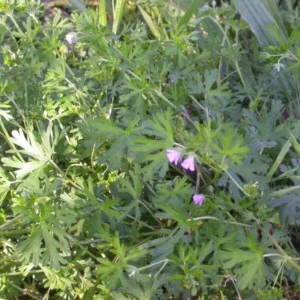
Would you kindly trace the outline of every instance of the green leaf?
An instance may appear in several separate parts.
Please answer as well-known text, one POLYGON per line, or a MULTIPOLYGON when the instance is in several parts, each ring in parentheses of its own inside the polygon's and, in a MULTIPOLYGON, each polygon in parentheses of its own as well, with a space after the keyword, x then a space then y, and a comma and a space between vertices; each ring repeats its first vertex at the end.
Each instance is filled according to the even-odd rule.
POLYGON ((99 22, 101 26, 106 27, 107 25, 107 14, 106 5, 106 1, 102 1, 100 0, 99 3, 99 22))
POLYGON ((234 0, 234 3, 237 9, 242 16, 247 22, 261 44, 277 44, 281 45, 287 42, 287 35, 284 28, 282 19, 274 1, 272 0, 254 0, 250 1, 246 0, 234 0))
POLYGON ((158 26, 156 25, 148 13, 139 5, 138 4, 138 8, 142 15, 146 23, 150 29, 152 33, 157 40, 160 40, 161 36, 158 26))
POLYGON ((140 127, 141 128, 139 132, 141 134, 145 135, 154 136, 160 139, 163 139, 167 141, 172 144, 173 144, 173 128, 172 117, 172 113, 170 109, 169 109, 162 113, 158 113, 153 116, 152 120, 150 120, 144 121, 140 127))
POLYGON ((226 251, 219 251, 216 253, 217 257, 221 260, 224 268, 227 269, 233 269, 236 276, 237 282, 237 286, 242 290, 249 288, 260 288, 264 286, 266 281, 265 272, 265 268, 263 258, 263 251, 257 248, 256 251, 246 251, 234 248, 227 248, 226 251))
POLYGON ((44 153, 43 148, 40 144, 36 142, 35 138, 32 132, 27 133, 28 137, 27 140, 22 129, 19 129, 19 131, 15 130, 12 131, 12 136, 14 137, 10 140, 15 144, 19 146, 23 149, 24 149, 25 153, 26 154, 35 158, 42 160, 47 160, 49 157, 44 153))
POLYGON ((203 0, 194 0, 185 13, 181 18, 178 24, 178 27, 181 27, 186 26, 192 17, 197 11, 198 6, 199 8, 200 2, 203 0))
POLYGON ((236 130, 232 126, 228 126, 225 132, 222 130, 222 134, 218 135, 217 142, 212 144, 213 149, 217 152, 212 156, 216 159, 221 162, 227 161, 225 160, 228 159, 232 162, 237 164, 241 164, 246 155, 249 151, 248 147, 243 145, 244 141, 242 137, 237 134, 236 130))
POLYGON ((5 157, 1 159, 1 160, 6 168, 7 167, 18 169, 19 170, 15 171, 16 177, 17 179, 21 179, 28 175, 29 174, 44 167, 47 162, 48 161, 40 160, 42 161, 37 160, 33 160, 29 162, 25 162, 14 156, 11 158, 7 158, 5 157))
POLYGON ((275 196, 275 193, 277 197, 274 200, 274 197, 271 203, 271 206, 277 208, 279 212, 279 217, 280 221, 284 224, 296 225, 300 225, 300 186, 296 186, 296 187, 285 188, 285 189, 277 191, 274 193, 271 194, 275 196))
POLYGON ((59 269, 60 265, 66 263, 65 257, 70 254, 69 248, 69 244, 67 240, 64 236, 66 234, 60 227, 54 228, 56 227, 50 229, 46 224, 41 224, 41 228, 42 232, 43 240, 45 244, 45 247, 42 259, 44 265, 49 265, 55 269, 59 269))
MULTIPOLYGON (((17 169, 16 174, 16 178, 20 179, 24 177, 30 173, 43 167, 49 163, 55 151, 54 148, 60 138, 57 130, 51 122, 45 130, 40 130, 40 141, 39 143, 31 130, 27 130, 27 138, 22 129, 12 131, 12 137, 9 141, 23 149, 17 153, 20 154, 24 154, 29 156, 29 161, 25 162, 20 155, 11 157, 3 157, 1 160, 5 166, 17 169)), ((11 151, 16 152, 15 149, 11 151)))
POLYGON ((11 185, 14 183, 10 181, 5 173, 3 168, 0 167, 0 204, 1 206, 2 202, 5 198, 7 194, 11 189, 11 185))
POLYGON ((13 118, 10 113, 10 110, 8 110, 10 107, 7 103, 3 102, 5 103, 0 103, 0 116, 4 118, 7 121, 12 120, 10 119, 14 119, 13 118))
POLYGON ((34 267, 39 265, 41 253, 42 231, 41 227, 34 227, 33 231, 29 237, 24 241, 22 241, 18 244, 17 249, 18 254, 19 253, 20 257, 25 263, 29 263, 29 262, 33 263, 34 267))
POLYGON ((142 164, 141 170, 144 175, 144 180, 149 180, 155 176, 159 175, 160 178, 164 177, 169 168, 168 160, 167 159, 165 149, 171 145, 168 141, 160 140, 155 140, 143 137, 135 138, 129 153, 131 157, 133 157, 137 163, 142 164))
POLYGON ((275 161, 274 162, 267 175, 268 178, 271 178, 274 174, 285 157, 286 155, 289 151, 291 146, 291 142, 289 141, 288 140, 282 148, 275 161))
POLYGON ((136 200, 140 199, 142 191, 142 183, 141 178, 137 175, 138 173, 137 167, 134 173, 131 169, 129 172, 129 177, 122 181, 122 185, 123 184, 125 188, 124 191, 128 193, 136 200))
POLYGON ((81 1, 77 0, 69 0, 71 4, 73 4, 75 7, 83 12, 85 12, 87 10, 85 6, 81 1))
POLYGON ((112 31, 114 34, 117 34, 118 29, 123 13, 124 6, 125 2, 125 0, 116 0, 116 4, 114 9, 113 12, 114 18, 113 22, 112 31))
POLYGON ((69 254, 69 246, 68 242, 64 236, 65 232, 58 228, 54 228, 50 229, 46 224, 43 223, 39 226, 34 228, 32 233, 28 236, 26 240, 20 242, 17 246, 17 251, 20 255, 20 258, 26 263, 32 263, 37 267, 41 261, 44 265, 48 265, 55 269, 59 269, 60 266, 66 262, 64 257, 69 254))
POLYGON ((182 211, 181 209, 172 203, 165 203, 161 201, 156 201, 156 206, 164 211, 165 213, 158 212, 155 214, 157 218, 170 219, 176 221, 180 226, 185 227, 186 230, 194 225, 188 220, 188 218, 187 213, 182 211))

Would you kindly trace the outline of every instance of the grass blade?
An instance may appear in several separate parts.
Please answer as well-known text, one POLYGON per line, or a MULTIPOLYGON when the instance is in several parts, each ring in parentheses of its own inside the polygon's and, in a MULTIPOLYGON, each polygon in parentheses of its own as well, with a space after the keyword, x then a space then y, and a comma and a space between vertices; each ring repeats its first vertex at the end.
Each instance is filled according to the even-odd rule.
POLYGON ((124 4, 125 4, 125 0, 116 0, 116 4, 113 11, 113 21, 112 32, 115 34, 117 34, 117 31, 123 14, 124 4))
POLYGON ((106 1, 100 0, 99 1, 99 6, 98 10, 99 14, 99 22, 101 26, 106 27, 107 25, 107 16, 106 5, 106 1))
POLYGON ((140 6, 138 6, 138 8, 142 15, 145 21, 150 29, 152 33, 156 39, 160 40, 161 35, 159 30, 155 23, 152 20, 148 13, 140 6))
MULTIPOLYGON (((235 7, 248 24, 260 43, 260 45, 268 45, 285 46, 288 41, 288 36, 278 8, 273 0, 254 0, 250 1, 246 0, 234 0, 235 7)), ((279 79, 282 88, 287 97, 292 100, 293 111, 290 112, 297 117, 299 117, 298 111, 299 105, 295 91, 295 84, 298 73, 293 71, 292 75, 286 76, 286 72, 279 72, 279 79)))
POLYGON ((287 141, 281 150, 279 154, 269 171, 267 175, 268 178, 271 178, 274 174, 278 168, 280 164, 281 163, 288 152, 291 146, 291 142, 289 141, 287 141))
POLYGON ((281 44, 286 43, 287 39, 287 35, 279 12, 273 0, 234 0, 235 7, 241 15, 246 21, 256 36, 258 40, 261 45, 268 44, 281 44))
POLYGON ((186 12, 182 17, 179 22, 178 25, 179 28, 184 26, 188 24, 193 15, 196 11, 199 5, 202 0, 194 0, 192 4, 191 4, 186 12))
POLYGON ((85 6, 81 1, 77 0, 69 0, 72 5, 75 6, 75 7, 83 12, 85 12, 87 10, 85 6))

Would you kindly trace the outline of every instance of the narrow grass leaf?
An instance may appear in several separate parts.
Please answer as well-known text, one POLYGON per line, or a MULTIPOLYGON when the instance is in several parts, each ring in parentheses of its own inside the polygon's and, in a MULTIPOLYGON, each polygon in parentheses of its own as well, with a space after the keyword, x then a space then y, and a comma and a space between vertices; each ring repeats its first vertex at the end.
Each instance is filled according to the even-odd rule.
POLYGON ((100 0, 99 1, 99 6, 98 10, 99 14, 99 22, 101 26, 106 27, 107 25, 107 16, 106 5, 106 1, 100 0))
POLYGON ((280 164, 281 163, 288 152, 291 146, 291 145, 290 141, 287 141, 281 150, 275 161, 269 171, 267 175, 268 178, 271 178, 274 174, 278 168, 280 164))
POLYGON ((287 42, 287 36, 285 32, 281 18, 277 8, 275 5, 273 0, 254 0, 250 1, 246 0, 234 0, 235 7, 246 21, 256 36, 260 44, 281 44, 287 42))
MULTIPOLYGON (((87 10, 85 6, 81 1, 77 0, 69 0, 72 5, 75 6, 75 7, 83 12, 85 12, 87 10)), ((103 2, 105 1, 100 1, 103 2)))
POLYGON ((117 0, 116 3, 113 13, 114 17, 112 29, 112 32, 115 34, 117 34, 117 31, 123 14, 124 4, 125 4, 125 0, 117 0))
POLYGON ((291 133, 290 134, 290 141, 292 144, 294 148, 297 153, 297 155, 299 155, 300 157, 300 146, 298 142, 297 141, 296 137, 291 133))
POLYGON ((141 6, 138 6, 138 8, 142 15, 145 21, 150 29, 151 33, 153 34, 156 39, 160 40, 161 36, 161 35, 158 28, 149 15, 141 6))
POLYGON ((182 17, 179 22, 178 25, 179 28, 187 25, 191 18, 192 18, 193 14, 197 12, 197 7, 198 9, 200 2, 203 0, 194 0, 192 4, 191 4, 186 12, 182 17))
POLYGON ((275 197, 279 197, 287 194, 292 193, 296 191, 300 190, 300 186, 299 185, 297 186, 293 186, 285 188, 282 189, 271 193, 270 196, 271 198, 275 197))

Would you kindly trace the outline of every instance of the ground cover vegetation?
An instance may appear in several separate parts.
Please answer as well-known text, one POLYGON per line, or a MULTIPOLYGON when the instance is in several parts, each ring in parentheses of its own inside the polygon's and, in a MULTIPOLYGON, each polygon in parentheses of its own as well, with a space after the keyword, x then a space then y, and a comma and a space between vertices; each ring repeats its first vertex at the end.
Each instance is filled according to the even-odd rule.
POLYGON ((0 299, 288 299, 299 299, 300 291, 299 231, 300 217, 300 115, 299 62, 300 56, 299 5, 297 1, 245 1, 165 0, 101 1, 95 5, 73 0, 66 7, 59 1, 2 1, 0 5, 0 76, 0 130, 1 134, 0 197, 0 299), (60 5, 63 10, 53 8, 60 5))

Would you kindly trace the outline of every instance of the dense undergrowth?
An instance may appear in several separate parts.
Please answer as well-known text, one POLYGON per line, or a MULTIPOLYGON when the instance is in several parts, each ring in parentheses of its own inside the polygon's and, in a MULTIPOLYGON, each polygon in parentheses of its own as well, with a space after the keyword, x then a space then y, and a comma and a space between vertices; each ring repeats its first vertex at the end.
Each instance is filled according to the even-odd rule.
POLYGON ((297 2, 287 1, 260 1, 261 7, 245 9, 243 0, 227 2, 150 0, 129 2, 118 17, 115 10, 106 21, 102 12, 110 8, 79 10, 73 9, 69 19, 56 12, 53 18, 47 19, 42 5, 35 1, 1 4, 0 29, 1 52, 0 113, 1 150, 0 187, 1 204, 0 219, 0 299, 298 299, 300 292, 299 230, 300 218, 300 180, 299 63, 300 53, 297 2), (254 19, 250 9, 259 9, 261 19, 254 19))

